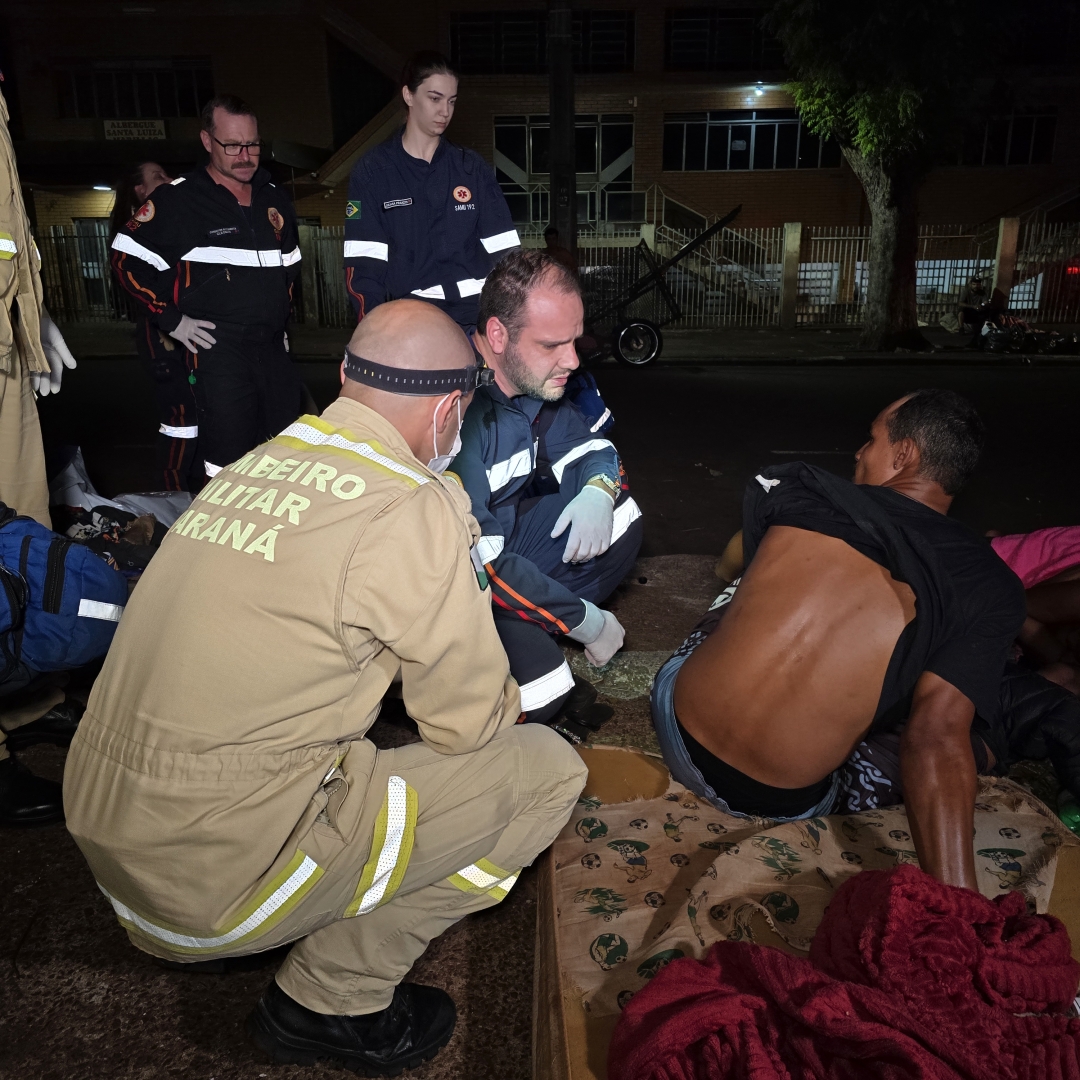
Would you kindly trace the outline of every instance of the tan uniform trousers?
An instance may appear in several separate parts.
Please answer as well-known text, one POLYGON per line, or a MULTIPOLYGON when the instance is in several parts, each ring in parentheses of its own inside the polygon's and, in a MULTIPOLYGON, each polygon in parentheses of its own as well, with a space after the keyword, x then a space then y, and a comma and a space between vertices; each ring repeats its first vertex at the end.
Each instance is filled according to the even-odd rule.
POLYGON ((400 776, 416 793, 418 810, 412 851, 402 882, 390 901, 366 914, 344 918, 369 854, 370 838, 364 836, 361 848, 337 858, 313 890, 284 920, 243 952, 262 951, 294 939, 301 926, 308 934, 293 947, 275 979, 290 997, 316 1012, 327 1014, 366 1014, 389 1006, 395 988, 433 939, 468 914, 496 905, 510 891, 519 871, 547 848, 569 818, 587 777, 587 768, 572 747, 546 726, 518 724, 504 729, 477 751, 455 756, 441 754, 420 743, 378 753, 368 797, 378 803, 389 776, 400 776), (313 912, 325 911, 317 929, 308 929, 313 912))
POLYGON ((52 528, 48 507, 48 493, 43 446, 36 403, 28 372, 18 349, 12 349, 10 372, 0 371, 0 500, 22 515, 31 517, 48 528, 52 528))
POLYGON ((39 719, 57 705, 64 701, 66 697, 65 691, 58 686, 49 686, 14 707, 5 707, 0 697, 0 762, 11 756, 6 746, 6 733, 39 719))

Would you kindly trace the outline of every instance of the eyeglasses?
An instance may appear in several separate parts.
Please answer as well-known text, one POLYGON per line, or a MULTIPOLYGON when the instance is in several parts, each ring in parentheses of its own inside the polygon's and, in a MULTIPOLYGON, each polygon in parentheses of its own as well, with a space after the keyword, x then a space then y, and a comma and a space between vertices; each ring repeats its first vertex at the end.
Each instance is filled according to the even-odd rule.
POLYGON ((242 150, 247 150, 250 156, 257 156, 261 154, 262 144, 261 140, 248 143, 226 143, 222 142, 215 137, 211 136, 214 142, 221 146, 227 156, 234 157, 239 156, 242 150))

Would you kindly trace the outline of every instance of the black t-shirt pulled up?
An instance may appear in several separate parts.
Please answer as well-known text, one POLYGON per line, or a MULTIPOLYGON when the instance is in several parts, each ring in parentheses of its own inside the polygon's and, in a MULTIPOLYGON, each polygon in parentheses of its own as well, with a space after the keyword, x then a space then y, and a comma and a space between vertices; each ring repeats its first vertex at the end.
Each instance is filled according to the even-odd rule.
POLYGON ((773 525, 793 526, 840 538, 887 569, 895 579, 909 584, 916 597, 916 616, 901 635, 889 664, 871 731, 887 730, 906 720, 915 684, 924 671, 932 671, 967 696, 983 719, 995 724, 1000 713, 999 692, 1008 652, 1026 616, 1025 594, 1018 578, 994 552, 989 542, 962 524, 892 489, 856 484, 802 462, 770 467, 748 485, 744 501, 744 548, 748 564, 766 530, 773 525))

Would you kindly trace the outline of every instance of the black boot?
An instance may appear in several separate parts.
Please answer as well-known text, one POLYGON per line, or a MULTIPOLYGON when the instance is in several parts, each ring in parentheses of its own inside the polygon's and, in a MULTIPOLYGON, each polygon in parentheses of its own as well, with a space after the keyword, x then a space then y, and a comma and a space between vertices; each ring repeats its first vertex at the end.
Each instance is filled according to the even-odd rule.
POLYGON ((593 732, 598 731, 603 724, 613 716, 615 710, 610 706, 597 701, 598 693, 595 687, 585 679, 575 675, 573 688, 562 710, 562 716, 577 725, 581 725, 593 732))
POLYGON ((456 1023, 456 1010, 453 1000, 441 989, 413 984, 398 984, 391 1005, 379 1012, 360 1016, 321 1014, 308 1009, 285 994, 275 982, 270 985, 247 1020, 246 1029, 253 1042, 276 1063, 313 1065, 320 1060, 329 1060, 365 1077, 393 1077, 432 1058, 450 1039, 456 1023))
POLYGON ((49 824, 63 820, 64 816, 61 785, 34 775, 12 756, 0 762, 0 826, 32 826, 49 824))
POLYGON ((7 733, 6 739, 9 750, 18 751, 39 743, 50 743, 65 747, 70 745, 85 708, 81 703, 68 699, 55 706, 38 719, 7 733))

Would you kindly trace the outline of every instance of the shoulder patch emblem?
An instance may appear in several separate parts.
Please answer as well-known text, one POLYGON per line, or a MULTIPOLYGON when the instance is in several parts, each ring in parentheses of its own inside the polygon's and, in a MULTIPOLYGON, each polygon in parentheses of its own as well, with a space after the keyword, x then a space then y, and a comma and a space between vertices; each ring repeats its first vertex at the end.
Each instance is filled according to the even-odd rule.
POLYGON ((469 188, 463 185, 459 185, 454 188, 453 193, 455 200, 461 203, 469 202, 472 198, 472 194, 469 188))
POLYGON ((269 220, 275 232, 281 232, 284 226, 284 219, 278 210, 274 207, 270 207, 267 212, 269 220))
POLYGON ((361 212, 361 204, 360 200, 351 200, 346 203, 345 215, 347 219, 359 218, 361 212))
POLYGON ((142 224, 151 221, 154 217, 156 212, 154 204, 151 200, 147 200, 136 212, 133 216, 133 220, 142 224))

